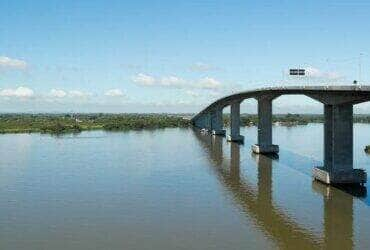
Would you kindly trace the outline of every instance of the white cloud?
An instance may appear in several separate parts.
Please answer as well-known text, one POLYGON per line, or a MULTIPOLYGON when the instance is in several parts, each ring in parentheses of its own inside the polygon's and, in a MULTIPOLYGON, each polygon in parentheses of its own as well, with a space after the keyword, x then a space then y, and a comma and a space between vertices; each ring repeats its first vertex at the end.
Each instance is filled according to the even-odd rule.
POLYGON ((24 61, 18 59, 14 59, 4 56, 0 56, 0 68, 15 69, 23 69, 27 68, 27 63, 24 61))
POLYGON ((219 89, 223 86, 219 81, 215 79, 210 77, 206 77, 201 79, 197 81, 189 81, 179 77, 175 76, 169 76, 158 78, 140 73, 136 76, 132 77, 133 82, 139 85, 145 86, 160 87, 169 87, 181 89, 195 89, 193 88, 209 90, 219 89))
POLYGON ((50 92, 50 96, 58 98, 63 98, 67 96, 67 94, 64 90, 58 89, 52 89, 50 92))
POLYGON ((211 65, 201 62, 198 62, 190 66, 190 70, 198 72, 205 72, 210 71, 215 69, 216 68, 211 65))
POLYGON ((191 105, 192 103, 192 101, 188 100, 178 100, 176 104, 179 105, 191 105))
POLYGON ((77 90, 72 90, 68 92, 68 97, 75 98, 86 98, 92 95, 90 93, 77 90))
POLYGON ((222 95, 222 93, 217 91, 211 91, 209 94, 210 96, 215 97, 221 97, 222 95))
POLYGON ((147 86, 154 85, 156 81, 156 79, 154 77, 141 73, 137 75, 132 77, 132 81, 137 84, 147 86))
POLYGON ((327 71, 327 72, 321 70, 313 67, 307 67, 306 69, 306 73, 308 77, 323 79, 334 80, 342 79, 344 77, 341 75, 337 72, 331 72, 327 71))
MULTIPOLYGON (((52 101, 58 99, 66 99, 66 98, 79 100, 80 99, 85 99, 93 95, 91 93, 82 91, 76 90, 67 91, 62 89, 51 89, 49 93, 45 96, 43 97, 46 97, 48 101, 52 101)), ((40 97, 44 96, 42 95, 38 96, 40 97)))
POLYGON ((25 98, 29 98, 33 96, 34 96, 34 91, 31 89, 26 87, 22 87, 22 86, 15 89, 4 89, 0 90, 0 96, 7 97, 12 97, 25 98))
POLYGON ((159 83, 159 84, 163 86, 178 87, 184 87, 185 84, 186 86, 186 81, 184 79, 174 76, 170 76, 166 77, 163 77, 159 83))
POLYGON ((187 90, 185 93, 190 96, 193 97, 197 97, 201 95, 197 92, 191 90, 187 90))
POLYGON ((215 79, 214 78, 206 77, 201 79, 200 79, 196 85, 198 88, 205 89, 217 89, 221 88, 221 83, 215 79))
POLYGON ((124 94, 122 90, 118 89, 109 89, 111 90, 107 90, 104 95, 106 96, 115 97, 120 97, 124 96, 124 94))

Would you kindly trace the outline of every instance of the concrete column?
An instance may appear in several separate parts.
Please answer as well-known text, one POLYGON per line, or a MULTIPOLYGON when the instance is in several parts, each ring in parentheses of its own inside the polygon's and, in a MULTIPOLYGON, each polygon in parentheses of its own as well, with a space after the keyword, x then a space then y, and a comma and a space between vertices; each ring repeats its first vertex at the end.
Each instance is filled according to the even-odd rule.
POLYGON ((193 125, 196 127, 201 129, 205 127, 204 120, 204 116, 201 116, 199 117, 194 121, 193 125))
POLYGON ((207 131, 211 131, 212 127, 211 115, 212 114, 208 113, 204 115, 205 122, 203 123, 205 124, 204 127, 207 131))
POLYGON ((208 115, 206 114, 204 114, 199 117, 198 118, 195 122, 195 124, 194 122, 195 126, 203 130, 207 129, 208 123, 207 125, 207 121, 208 115))
POLYGON ((321 168, 314 168, 313 172, 314 178, 328 184, 333 183, 362 183, 366 182, 366 174, 363 170, 357 169, 353 169, 353 104, 339 104, 337 105, 324 105, 324 112, 325 119, 324 130, 324 166, 321 168))
POLYGON ((261 145, 271 145, 272 143, 272 100, 268 99, 262 99, 258 100, 258 144, 261 145))
POLYGON ((258 144, 252 146, 252 151, 259 154, 278 153, 279 149, 278 145, 273 145, 272 142, 272 99, 274 98, 268 97, 262 97, 258 99, 258 144))
POLYGON ((333 106, 332 111, 332 138, 330 147, 332 148, 332 164, 328 166, 330 172, 348 171, 352 171, 353 167, 353 104, 348 104, 346 105, 337 105, 333 106))
POLYGON ((238 142, 242 142, 244 141, 244 137, 240 135, 240 102, 234 102, 231 104, 230 123, 230 128, 231 132, 229 136, 228 134, 227 140, 230 141, 238 142))
POLYGON ((212 115, 212 134, 215 135, 225 135, 226 131, 224 130, 223 129, 223 120, 222 107, 218 107, 211 113, 212 115))
POLYGON ((330 171, 332 168, 332 153, 333 147, 332 149, 333 143, 333 127, 332 129, 333 123, 333 106, 331 105, 324 105, 324 166, 326 170, 330 171))

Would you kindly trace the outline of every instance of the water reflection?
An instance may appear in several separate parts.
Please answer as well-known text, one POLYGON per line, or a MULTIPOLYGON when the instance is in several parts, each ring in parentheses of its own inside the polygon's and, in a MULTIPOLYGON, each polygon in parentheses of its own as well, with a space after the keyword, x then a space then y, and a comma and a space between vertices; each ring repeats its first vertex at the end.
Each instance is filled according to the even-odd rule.
POLYGON ((211 153, 211 158, 214 162, 217 166, 218 165, 222 164, 223 158, 222 143, 222 139, 218 136, 211 136, 209 137, 211 140, 211 144, 212 150, 210 151, 211 153))
POLYGON ((231 181, 235 182, 235 183, 239 182, 240 174, 240 145, 237 143, 231 143, 230 148, 231 155, 230 160, 230 177, 231 181))
POLYGON ((312 189, 323 196, 324 208, 324 216, 323 220, 324 228, 324 237, 325 247, 328 249, 353 249, 353 197, 333 187, 327 186, 317 182, 312 182, 312 189))
POLYGON ((222 148, 223 142, 221 137, 214 137, 194 132, 195 136, 200 142, 206 151, 212 167, 218 179, 223 187, 228 191, 235 202, 242 212, 253 218, 255 222, 265 234, 267 238, 274 240, 280 248, 287 249, 353 249, 354 245, 353 238, 353 196, 350 195, 334 187, 330 187, 316 182, 312 182, 312 190, 323 196, 323 231, 321 237, 314 234, 310 229, 299 223, 291 216, 287 215, 283 210, 275 205, 273 199, 273 166, 274 158, 261 155, 252 155, 258 169, 258 177, 257 188, 255 188, 247 178, 241 177, 240 162, 240 151, 241 145, 234 143, 230 143, 230 161, 226 161, 227 157, 223 158, 223 152, 222 148))
MULTIPOLYGON (((310 158, 293 152, 288 150, 282 149, 280 152, 279 162, 307 175, 311 176, 311 170, 312 166, 319 166, 323 163, 310 158)), ((341 185, 335 185, 335 188, 339 189, 343 191, 352 196, 358 197, 363 199, 364 201, 367 197, 367 190, 366 186, 360 185, 353 185, 349 184, 347 185, 343 184, 341 185)))
POLYGON ((259 205, 267 205, 271 208, 272 204, 272 158, 262 155, 252 154, 253 157, 256 161, 258 168, 258 194, 257 194, 259 205))

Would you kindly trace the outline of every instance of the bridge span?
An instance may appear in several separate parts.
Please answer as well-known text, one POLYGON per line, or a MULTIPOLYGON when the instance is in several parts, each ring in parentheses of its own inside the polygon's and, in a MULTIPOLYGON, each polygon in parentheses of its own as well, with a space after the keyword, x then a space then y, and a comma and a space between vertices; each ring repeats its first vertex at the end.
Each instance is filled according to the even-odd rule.
POLYGON ((279 151, 279 146, 272 143, 272 103, 274 99, 282 95, 304 95, 318 101, 324 105, 324 165, 321 167, 314 167, 313 172, 313 177, 327 184, 342 184, 351 183, 362 184, 366 182, 367 176, 365 170, 353 168, 353 105, 364 102, 370 101, 370 86, 357 86, 294 86, 284 87, 264 88, 232 94, 217 100, 205 108, 193 117, 191 121, 195 127, 206 130, 213 135, 225 135, 225 131, 223 128, 223 109, 227 106, 231 106, 230 123, 230 133, 227 137, 227 141, 243 142, 244 138, 240 133, 240 103, 246 99, 253 98, 257 100, 258 104, 258 143, 252 146, 252 151, 257 154, 277 154, 279 151))

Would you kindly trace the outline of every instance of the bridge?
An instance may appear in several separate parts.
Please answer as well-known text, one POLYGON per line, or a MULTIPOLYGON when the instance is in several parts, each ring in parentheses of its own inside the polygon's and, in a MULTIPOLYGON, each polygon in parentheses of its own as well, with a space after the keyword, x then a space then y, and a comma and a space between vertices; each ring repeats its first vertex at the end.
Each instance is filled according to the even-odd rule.
POLYGON ((191 119, 192 124, 196 127, 204 130, 215 136, 219 135, 224 137, 225 133, 223 126, 223 109, 230 105, 230 133, 227 137, 227 141, 239 142, 243 142, 244 138, 240 133, 240 103, 246 99, 253 98, 257 100, 258 104, 258 143, 252 146, 252 151, 257 154, 278 154, 279 150, 279 146, 272 143, 272 104, 273 100, 282 95, 305 95, 323 104, 324 108, 324 163, 322 167, 313 167, 313 177, 318 180, 327 184, 364 184, 367 180, 367 176, 365 170, 353 168, 353 105, 370 101, 370 86, 359 86, 294 86, 284 87, 264 88, 232 94, 217 100, 202 110, 191 119))

